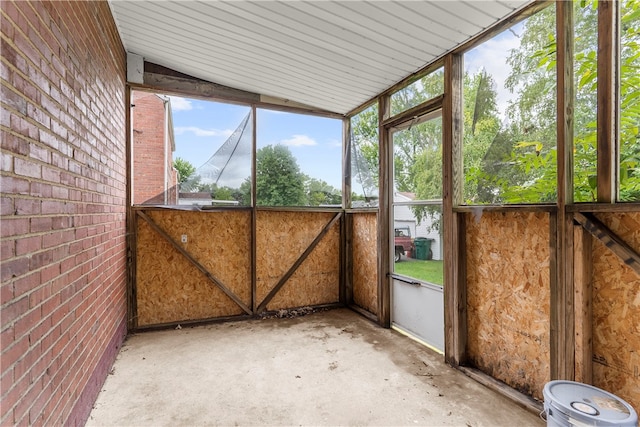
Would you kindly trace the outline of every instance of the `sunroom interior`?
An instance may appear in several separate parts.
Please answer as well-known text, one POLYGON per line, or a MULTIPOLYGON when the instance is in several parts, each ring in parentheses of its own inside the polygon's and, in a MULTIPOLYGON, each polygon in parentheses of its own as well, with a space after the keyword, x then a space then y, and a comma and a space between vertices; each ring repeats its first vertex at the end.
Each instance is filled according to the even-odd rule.
MULTIPOLYGON (((441 354, 446 363, 534 411, 541 411, 544 385, 554 379, 572 380, 600 387, 640 408, 640 95, 640 4, 634 0, 613 1, 291 2, 107 2, 126 63, 123 106, 126 162, 126 293, 126 331, 134 332, 347 307, 384 328, 394 328, 441 354), (175 165, 177 100, 241 109, 243 120, 227 125, 232 132, 185 176, 175 165), (308 116, 333 132, 331 141, 338 140, 332 163, 312 170, 297 147, 267 138, 266 128, 282 126, 294 136, 293 122, 308 116), (283 155, 296 165, 297 186, 268 172, 269 156, 283 155), (146 120, 142 107, 151 94, 160 107, 163 124, 146 120), (144 168, 158 162, 162 183, 148 191, 145 187, 153 179, 144 168), (161 150, 143 151, 154 130, 162 133, 161 150), (266 118, 272 114, 288 118, 273 126, 266 118)), ((86 420, 86 400, 69 404, 86 420)), ((3 410, 3 420, 24 420, 15 405, 12 415, 3 410)), ((75 412, 69 409, 61 417, 69 421, 75 412)), ((3 354, 13 348, 3 340, 3 354)), ((105 342, 95 352, 107 354, 105 342)), ((39 417, 54 420, 44 409, 39 417)))

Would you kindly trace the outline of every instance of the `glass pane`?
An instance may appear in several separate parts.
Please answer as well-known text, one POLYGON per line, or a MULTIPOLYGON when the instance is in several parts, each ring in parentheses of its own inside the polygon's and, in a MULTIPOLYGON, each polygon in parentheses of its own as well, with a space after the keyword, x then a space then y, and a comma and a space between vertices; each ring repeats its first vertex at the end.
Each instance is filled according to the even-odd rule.
POLYGON ((640 82, 640 0, 622 0, 621 5, 621 20, 620 39, 621 53, 620 62, 621 66, 620 73, 620 187, 619 197, 621 201, 640 201, 640 98, 639 94, 640 82))
POLYGON ((351 118, 351 163, 352 207, 373 207, 378 206, 379 193, 378 189, 379 169, 379 139, 378 116, 378 106, 375 104, 351 118))
POLYGON ((394 251, 394 272, 427 282, 442 285, 442 238, 441 234, 442 226, 441 206, 442 192, 442 120, 439 111, 424 120, 392 133, 394 174, 393 197, 394 251))
POLYGON ((250 179, 252 142, 251 121, 249 117, 250 108, 163 95, 149 92, 132 91, 133 158, 132 189, 134 204, 185 205, 210 205, 217 204, 234 206, 245 204, 241 190, 242 183, 250 179))
POLYGON ((257 119, 256 188, 257 206, 311 206, 342 207, 342 121, 337 119, 259 109, 257 119))
POLYGON ((250 107, 176 97, 171 97, 172 109, 174 113, 173 121, 176 138, 176 149, 174 153, 174 167, 178 170, 179 188, 179 205, 251 206, 250 192, 253 126, 250 107))
POLYGON ((391 95, 391 114, 392 116, 419 105, 424 102, 443 94, 444 90, 444 70, 442 67, 425 76, 391 95))
POLYGON ((438 116, 424 122, 415 124, 393 133, 393 143, 394 193, 410 194, 414 200, 440 200, 442 196, 442 121, 439 111, 438 116))
POLYGON ((594 0, 584 2, 574 2, 575 41, 574 50, 574 80, 575 84, 574 125, 574 201, 579 202, 591 202, 597 200, 597 182, 596 178, 597 160, 597 55, 597 4, 594 0))
POLYGON ((531 203, 556 201, 556 113, 555 6, 550 6, 465 53, 464 94, 464 133, 463 137, 464 201, 469 204, 531 203))
MULTIPOLYGON (((442 221, 442 205, 395 205, 393 213, 394 235, 394 273, 399 274, 433 284, 443 285, 443 256, 441 225, 442 221)), ((397 195, 394 201, 401 202, 407 197, 402 195, 397 195)))

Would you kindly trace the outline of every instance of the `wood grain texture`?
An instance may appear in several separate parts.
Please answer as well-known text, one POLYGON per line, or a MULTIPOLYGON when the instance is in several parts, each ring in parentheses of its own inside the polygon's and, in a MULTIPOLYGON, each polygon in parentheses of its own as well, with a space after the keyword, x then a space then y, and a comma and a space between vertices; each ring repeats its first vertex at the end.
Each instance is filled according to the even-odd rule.
POLYGON ((377 240, 377 213, 368 213, 352 214, 352 265, 353 303, 373 314, 377 314, 378 310, 378 256, 376 244, 377 240))
MULTIPOLYGON (((146 221, 138 220, 137 224, 136 269, 136 284, 138 325, 142 326, 188 320, 204 319, 241 314, 243 310, 217 287, 200 271, 156 232, 146 221)), ((250 254, 250 212, 195 212, 166 210, 147 212, 153 221, 176 241, 180 242, 183 234, 188 235, 184 247, 195 259, 223 283, 247 305, 251 305, 250 254)))
POLYGON ((462 192, 463 178, 462 157, 463 113, 462 109, 463 63, 462 55, 450 55, 445 58, 445 97, 443 107, 443 230, 445 243, 444 252, 444 283, 445 305, 444 309, 445 343, 445 360, 453 366, 463 363, 465 358, 467 333, 466 326, 466 286, 465 271, 463 266, 465 246, 460 237, 464 230, 464 214, 455 213, 454 208, 462 204, 462 192))
MULTIPOLYGON (((614 393, 629 403, 635 408, 640 408, 640 275, 623 262, 597 239, 593 240, 593 385, 614 393)), ((627 213, 598 213, 598 218, 622 240, 636 251, 640 251, 640 211, 627 213)))
POLYGON ((620 260, 633 269, 636 273, 640 274, 640 255, 637 251, 618 236, 596 217, 592 214, 584 213, 574 213, 575 220, 607 247, 612 252, 618 256, 620 260))
POLYGON ((468 336, 467 347, 469 363, 478 369, 528 395, 541 399, 543 387, 550 378, 549 318, 550 314, 550 247, 549 236, 550 218, 548 213, 485 213, 479 218, 469 214, 466 219, 467 269, 467 318, 468 336))
MULTIPOLYGON (((268 294, 313 241, 335 214, 318 212, 291 212, 257 211, 257 234, 256 279, 257 301, 263 301, 268 294)), ((340 249, 340 223, 336 222, 306 259, 266 306, 267 310, 333 303, 339 301, 340 249)))
POLYGON ((599 1, 598 6, 598 26, 597 33, 598 37, 597 68, 597 122, 598 126, 597 137, 597 201, 611 203, 615 201, 617 176, 616 175, 616 163, 618 159, 616 154, 617 124, 617 113, 619 106, 617 91, 617 64, 618 36, 616 30, 618 1, 599 1))
POLYGON ((577 224, 574 228, 574 248, 575 260, 574 267, 575 289, 575 314, 576 358, 575 381, 591 384, 593 380, 593 365, 592 361, 593 349, 593 342, 592 279, 592 257, 592 235, 577 224))
POLYGON ((557 228, 556 238, 557 264, 556 273, 551 283, 551 378, 571 380, 575 377, 575 348, 573 250, 573 217, 567 214, 566 207, 573 204, 573 186, 574 96, 575 92, 573 63, 574 55, 574 33, 573 2, 556 2, 557 72, 557 121, 558 125, 557 140, 557 203, 558 207, 556 224, 557 228))

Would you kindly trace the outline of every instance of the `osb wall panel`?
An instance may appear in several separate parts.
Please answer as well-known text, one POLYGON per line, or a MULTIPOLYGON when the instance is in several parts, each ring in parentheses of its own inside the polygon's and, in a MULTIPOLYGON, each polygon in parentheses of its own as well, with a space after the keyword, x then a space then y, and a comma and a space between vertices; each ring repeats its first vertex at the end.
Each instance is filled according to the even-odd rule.
MULTIPOLYGON (((259 305, 267 295, 334 216, 335 213, 258 211, 257 215, 256 296, 259 305)), ((339 302, 340 248, 340 222, 338 221, 284 285, 266 307, 267 311, 279 309, 339 302)))
POLYGON ((378 309, 378 289, 377 284, 378 280, 377 251, 377 217, 376 213, 358 213, 352 215, 352 268, 353 274, 352 278, 354 303, 372 313, 377 315, 378 309))
MULTIPOLYGON (((137 217, 136 284, 138 320, 139 326, 189 320, 196 320, 241 314, 245 312, 149 225, 144 219, 137 217)), ((167 211, 147 211, 156 224, 176 241, 181 242, 181 235, 187 235, 187 242, 180 245, 247 305, 251 306, 250 213, 233 211, 217 212, 167 211)))
MULTIPOLYGON (((593 238, 593 251, 593 379, 594 385, 614 393, 632 405, 636 410, 640 409, 640 276, 625 264, 598 240, 593 238)), ((636 251, 640 251, 640 212, 625 213, 597 214, 598 218, 636 251)))
POLYGON ((549 318, 550 282, 549 213, 493 212, 478 216, 469 214, 466 223, 467 264, 468 354, 471 364, 495 378, 526 394, 542 399, 542 388, 550 380, 549 318))

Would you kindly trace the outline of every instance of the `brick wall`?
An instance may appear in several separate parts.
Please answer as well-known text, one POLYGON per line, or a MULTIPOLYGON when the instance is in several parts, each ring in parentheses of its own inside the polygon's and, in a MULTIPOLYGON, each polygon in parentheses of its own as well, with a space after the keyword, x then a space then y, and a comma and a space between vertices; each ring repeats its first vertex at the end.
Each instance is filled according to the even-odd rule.
POLYGON ((0 425, 83 425, 126 332, 126 262, 125 219, 126 206, 125 53, 106 2, 32 2, 3 0, 1 11, 1 93, 2 97, 0 175, 1 334, 0 425))
MULTIPOLYGON (((155 94, 146 92, 134 91, 132 95, 133 110, 132 114, 133 132, 133 197, 134 204, 165 204, 165 180, 171 179, 170 173, 172 169, 172 160, 171 145, 168 146, 168 156, 166 165, 165 160, 166 129, 167 125, 164 101, 155 94), (165 172, 169 172, 169 176, 165 177, 165 172)), ((167 204, 175 203, 170 198, 170 194, 167 194, 167 204)), ((168 184, 168 189, 176 186, 168 184)))

